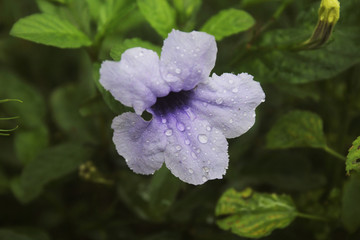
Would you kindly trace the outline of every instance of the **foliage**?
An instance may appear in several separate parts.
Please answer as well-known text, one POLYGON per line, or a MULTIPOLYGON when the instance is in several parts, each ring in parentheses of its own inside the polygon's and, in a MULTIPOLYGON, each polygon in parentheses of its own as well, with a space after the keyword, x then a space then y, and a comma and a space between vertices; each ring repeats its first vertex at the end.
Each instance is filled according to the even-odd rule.
POLYGON ((211 240, 261 238, 269 240, 313 239, 317 240, 340 239, 356 240, 360 238, 360 179, 359 175, 360 95, 360 4, 358 0, 340 1, 340 19, 336 11, 329 9, 318 11, 321 3, 337 6, 337 1, 248 0, 236 1, 193 0, 2 0, 0 7, 0 240, 40 240, 83 239, 89 240, 128 239, 140 240, 183 239, 211 240), (99 70, 104 60, 120 60, 122 55, 128 48, 139 47, 151 49, 160 55, 163 40, 173 28, 185 31, 201 30, 214 35, 217 41, 218 52, 215 73, 230 72, 236 73, 247 72, 260 82, 266 94, 266 101, 257 109, 255 126, 247 133, 229 141, 230 164, 224 179, 210 181, 200 186, 188 185, 177 179, 164 166, 152 176, 135 175, 127 166, 124 159, 118 155, 112 142, 111 120, 117 115, 132 110, 116 101, 99 83, 99 70))

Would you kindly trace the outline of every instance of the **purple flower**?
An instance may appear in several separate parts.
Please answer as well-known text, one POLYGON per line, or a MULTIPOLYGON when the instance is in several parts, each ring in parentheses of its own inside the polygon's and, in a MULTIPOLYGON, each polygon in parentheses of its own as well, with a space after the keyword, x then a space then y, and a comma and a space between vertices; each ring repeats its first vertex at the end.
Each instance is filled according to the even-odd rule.
POLYGON ((162 166, 164 162, 173 174, 185 182, 197 185, 212 179, 221 179, 227 170, 229 158, 227 138, 239 137, 253 126, 255 119, 255 108, 264 101, 265 95, 259 83, 254 81, 252 76, 246 73, 236 75, 228 73, 218 76, 214 74, 208 77, 215 64, 217 49, 214 37, 206 33, 194 31, 190 33, 173 30, 164 42, 160 59, 154 51, 142 48, 132 48, 124 52, 119 62, 109 61, 103 62, 100 71, 100 81, 104 88, 110 91, 115 98, 123 104, 134 108, 136 113, 124 113, 113 120, 112 127, 114 131, 113 141, 119 154, 125 158, 128 165, 134 172, 142 174, 152 174, 162 166), (153 115, 151 121, 146 121, 140 116, 145 110, 153 115))

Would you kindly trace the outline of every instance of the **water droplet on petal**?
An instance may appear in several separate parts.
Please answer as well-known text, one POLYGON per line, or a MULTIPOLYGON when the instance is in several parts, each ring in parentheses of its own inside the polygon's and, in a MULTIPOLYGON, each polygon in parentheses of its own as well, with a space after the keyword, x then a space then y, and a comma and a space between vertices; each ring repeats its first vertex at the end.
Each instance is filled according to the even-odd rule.
POLYGON ((199 134, 198 137, 199 142, 204 144, 208 142, 208 137, 204 134, 199 134))
POLYGON ((209 168, 205 166, 204 168, 203 166, 203 170, 206 174, 207 173, 209 172, 209 168))
POLYGON ((190 119, 190 120, 194 120, 195 119, 195 115, 193 113, 190 108, 186 108, 188 109, 185 109, 186 114, 187 114, 190 119))
POLYGON ((238 92, 238 88, 236 88, 232 89, 233 94, 234 93, 237 93, 238 92))
POLYGON ((192 174, 195 172, 190 168, 189 167, 188 171, 191 175, 192 174))
POLYGON ((191 156, 195 159, 197 159, 197 157, 195 153, 193 152, 191 152, 191 156))
POLYGON ((179 50, 181 48, 178 46, 176 46, 176 49, 179 50))
POLYGON ((187 145, 191 144, 189 143, 191 142, 187 139, 183 142, 187 145))
POLYGON ((175 71, 178 75, 179 74, 181 73, 181 69, 177 68, 176 67, 175 71))
POLYGON ((144 55, 143 51, 140 51, 139 56, 143 56, 144 55))
POLYGON ((182 132, 186 129, 185 128, 184 124, 180 123, 182 122, 177 122, 177 129, 182 132))
POLYGON ((233 123, 233 119, 231 119, 230 118, 229 123, 233 123))
POLYGON ((228 82, 231 84, 233 84, 233 80, 231 79, 230 78, 228 82))
POLYGON ((254 119, 256 116, 256 114, 254 112, 253 115, 254 119))
POLYGON ((176 148, 176 150, 180 151, 182 148, 180 145, 178 145, 174 148, 176 148))
POLYGON ((166 137, 167 136, 171 136, 172 134, 172 129, 167 129, 165 132, 166 137))
POLYGON ((167 121, 164 117, 161 121, 163 121, 161 122, 165 124, 167 121))
POLYGON ((223 99, 221 98, 217 98, 216 101, 217 104, 222 104, 223 103, 223 99))
POLYGON ((206 176, 203 176, 202 179, 205 183, 207 180, 208 180, 206 176))
POLYGON ((207 126, 206 129, 207 131, 211 131, 211 127, 209 126, 207 126))

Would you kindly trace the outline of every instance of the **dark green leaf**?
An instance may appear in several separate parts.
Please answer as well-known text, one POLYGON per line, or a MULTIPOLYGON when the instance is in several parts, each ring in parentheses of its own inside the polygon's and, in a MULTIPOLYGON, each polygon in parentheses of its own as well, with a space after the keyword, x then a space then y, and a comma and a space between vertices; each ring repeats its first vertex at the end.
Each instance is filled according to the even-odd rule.
POLYGON ((0 169, 0 194, 6 191, 9 186, 9 182, 7 177, 4 172, 3 172, 1 168, 0 169))
POLYGON ((127 49, 136 47, 140 47, 152 50, 158 53, 159 56, 161 52, 161 48, 149 42, 142 40, 138 38, 130 38, 132 39, 127 39, 123 41, 123 42, 116 45, 111 49, 110 56, 116 61, 120 61, 121 57, 121 56, 127 49))
POLYGON ((353 174, 350 178, 350 180, 345 184, 343 192, 342 203, 342 221, 346 229, 350 232, 355 232, 360 226, 360 210, 359 206, 360 200, 360 175, 358 174, 353 174))
POLYGON ((138 7, 145 18, 150 24, 164 39, 168 34, 172 29, 176 28, 175 21, 175 12, 173 8, 169 4, 166 0, 137 0, 138 7))
POLYGON ((11 30, 10 35, 28 40, 29 40, 34 42, 57 47, 62 48, 78 48, 82 46, 87 46, 91 45, 90 39, 73 25, 69 22, 58 17, 54 15, 48 14, 36 14, 23 18, 16 22, 11 30))
POLYGON ((18 233, 15 232, 15 231, 7 229, 0 229, 0 240, 35 240, 25 235, 18 233))
POLYGON ((23 130, 21 129, 15 133, 15 148, 17 157, 24 165, 28 163, 34 159, 42 150, 48 146, 49 140, 49 134, 47 128, 42 126, 29 130, 23 130))
POLYGON ((225 230, 231 229, 233 233, 243 237, 254 238, 260 238, 271 234, 272 231, 278 228, 285 228, 294 220, 297 214, 294 204, 290 196, 285 195, 267 194, 258 193, 249 188, 241 192, 237 192, 233 189, 227 190, 221 197, 216 206, 215 215, 224 218, 217 221, 219 227, 225 230))
POLYGON ((232 9, 228 9, 221 11, 216 15, 210 18, 200 30, 215 36, 216 40, 221 40, 225 37, 248 30, 250 28, 256 23, 252 16, 248 13, 242 10, 232 9))
POLYGON ((284 115, 279 119, 268 133, 267 136, 267 148, 281 148, 303 147, 326 148, 326 140, 323 131, 323 126, 321 118, 317 115, 313 113, 306 111, 301 111, 297 110, 288 113, 284 115))
POLYGON ((58 179, 76 170, 81 163, 89 159, 91 153, 90 149, 86 148, 82 145, 72 142, 63 144, 50 148, 46 149, 39 154, 33 161, 26 165, 17 184, 15 185, 20 193, 16 197, 22 197, 18 200, 25 203, 30 201, 37 197, 42 191, 44 186, 53 180, 58 179))
POLYGON ((360 135, 353 143, 350 149, 346 159, 346 170, 349 175, 350 173, 351 172, 349 171, 354 170, 358 172, 360 171, 360 135))

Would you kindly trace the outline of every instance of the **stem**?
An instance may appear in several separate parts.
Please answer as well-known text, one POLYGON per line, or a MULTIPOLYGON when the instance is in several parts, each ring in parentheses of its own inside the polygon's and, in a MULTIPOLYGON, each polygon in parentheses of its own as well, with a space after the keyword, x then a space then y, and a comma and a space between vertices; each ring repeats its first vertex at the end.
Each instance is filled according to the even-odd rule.
POLYGON ((299 217, 305 218, 313 220, 322 221, 329 221, 329 219, 319 216, 308 214, 298 212, 297 215, 299 217))
POLYGON ((9 102, 13 101, 22 103, 24 102, 18 99, 2 99, 4 100, 0 100, 0 103, 9 102))
POLYGON ((16 128, 10 129, 0 129, 0 132, 8 132, 16 130, 19 126, 14 127, 16 128))
POLYGON ((0 122, 2 120, 9 120, 18 119, 19 117, 20 116, 16 116, 14 117, 10 117, 0 118, 0 122))
POLYGON ((337 158, 338 159, 343 160, 341 161, 346 161, 346 157, 345 157, 332 149, 327 146, 324 146, 323 149, 324 150, 328 153, 337 158))

